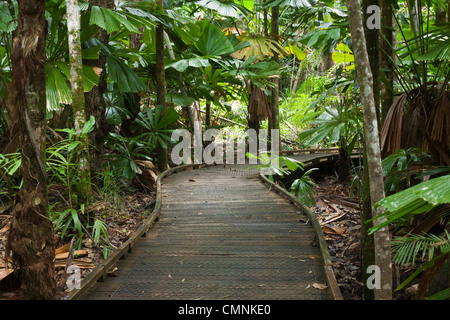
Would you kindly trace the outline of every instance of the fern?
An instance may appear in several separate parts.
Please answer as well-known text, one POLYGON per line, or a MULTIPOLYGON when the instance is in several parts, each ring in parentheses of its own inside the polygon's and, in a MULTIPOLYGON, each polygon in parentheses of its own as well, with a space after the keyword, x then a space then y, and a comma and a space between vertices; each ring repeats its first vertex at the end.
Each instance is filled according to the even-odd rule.
POLYGON ((445 230, 445 236, 439 236, 431 234, 423 235, 410 235, 406 237, 397 237, 392 240, 393 263, 405 266, 410 264, 414 265, 417 257, 419 257, 419 253, 423 253, 421 255, 422 259, 428 258, 428 260, 432 260, 437 252, 443 253, 450 252, 450 234, 445 230))

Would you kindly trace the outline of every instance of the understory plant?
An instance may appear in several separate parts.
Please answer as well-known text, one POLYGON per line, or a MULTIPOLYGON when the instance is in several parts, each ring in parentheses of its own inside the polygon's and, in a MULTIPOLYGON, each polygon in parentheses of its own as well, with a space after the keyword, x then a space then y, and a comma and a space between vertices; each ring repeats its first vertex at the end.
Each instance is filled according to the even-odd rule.
POLYGON ((151 156, 155 149, 158 143, 165 149, 171 142, 171 134, 173 130, 167 127, 172 125, 178 120, 179 116, 176 110, 172 108, 167 108, 164 112, 162 106, 157 106, 153 108, 149 106, 144 111, 140 112, 135 120, 135 128, 138 135, 131 137, 125 137, 115 133, 109 133, 107 145, 112 148, 113 153, 107 156, 111 161, 112 169, 123 178, 130 179, 141 172, 135 160, 152 160, 151 156))
MULTIPOLYGON (((408 223, 414 216, 426 214, 439 207, 448 208, 442 212, 448 215, 450 212, 449 208, 450 200, 450 175, 446 175, 440 177, 434 178, 394 194, 388 196, 377 203, 377 206, 383 207, 386 211, 378 217, 382 222, 368 230, 370 235, 384 226, 392 224, 398 225, 408 223)), ((393 255, 393 261, 399 264, 404 265, 415 262, 419 258, 425 259, 425 263, 421 266, 395 290, 399 290, 403 288, 420 274, 424 273, 423 279, 431 281, 438 264, 440 268, 445 261, 448 265, 450 254, 450 238, 447 230, 448 226, 443 226, 445 227, 442 233, 437 235, 431 233, 422 235, 411 234, 401 237, 395 237, 392 243, 393 255)), ((446 299, 450 298, 450 291, 448 288, 428 298, 435 299, 446 299)), ((429 281, 423 281, 418 285, 429 286, 429 281)))
MULTIPOLYGON (((275 182, 276 177, 282 178, 286 175, 289 175, 298 169, 303 170, 303 163, 294 159, 284 156, 271 157, 266 153, 262 153, 258 156, 248 153, 247 154, 248 157, 258 159, 260 164, 247 169, 254 168, 261 169, 262 174, 267 175, 267 177, 271 182, 275 182)), ((313 187, 316 186, 309 174, 313 171, 318 169, 316 168, 312 168, 307 171, 299 178, 293 181, 289 191, 305 204, 311 206, 315 205, 314 192, 315 194, 313 187)))
POLYGON ((430 155, 421 151, 417 148, 409 148, 407 149, 400 149, 383 159, 382 162, 385 190, 386 194, 389 195, 399 191, 402 188, 408 188, 411 184, 411 173, 418 173, 413 171, 413 166, 421 164, 423 160, 430 158, 430 155))
POLYGON ((4 155, 0 153, 0 204, 6 199, 11 200, 15 193, 17 189, 19 189, 21 183, 18 176, 17 177, 17 172, 20 167, 21 163, 21 156, 19 151, 15 153, 7 154, 4 155))
POLYGON ((314 206, 316 203, 314 196, 315 193, 313 189, 316 185, 310 176, 310 173, 313 171, 318 170, 318 168, 313 168, 308 170, 303 174, 301 178, 294 180, 290 188, 291 193, 297 196, 305 205, 310 206, 314 206))
POLYGON ((59 233, 61 239, 69 238, 74 240, 74 247, 78 249, 81 247, 84 234, 92 238, 95 245, 100 245, 102 240, 106 245, 103 250, 104 257, 106 256, 110 247, 109 239, 106 226, 101 220, 89 216, 87 212, 87 203, 80 203, 77 191, 80 184, 91 183, 93 181, 83 181, 79 174, 79 162, 76 156, 81 145, 80 138, 86 135, 94 129, 95 120, 93 116, 85 124, 81 131, 81 136, 77 135, 75 129, 70 128, 60 129, 56 130, 66 135, 66 138, 59 141, 47 148, 47 169, 50 181, 49 188, 54 189, 59 198, 63 200, 63 204, 57 203, 49 206, 49 215, 54 223, 54 230, 59 233), (58 189, 64 189, 67 193, 67 197, 62 196, 58 189), (55 209, 59 206, 65 208, 62 210, 55 209))

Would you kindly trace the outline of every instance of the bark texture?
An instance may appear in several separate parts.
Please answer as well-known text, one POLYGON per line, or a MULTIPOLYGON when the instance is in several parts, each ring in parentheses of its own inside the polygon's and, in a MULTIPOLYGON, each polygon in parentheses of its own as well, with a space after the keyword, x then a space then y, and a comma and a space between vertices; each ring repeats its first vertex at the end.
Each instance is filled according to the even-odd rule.
POLYGON ((79 146, 77 157, 79 164, 79 176, 80 180, 77 187, 79 203, 89 203, 92 196, 90 173, 89 142, 87 136, 82 137, 81 132, 86 122, 85 99, 84 94, 83 79, 82 58, 80 36, 80 11, 77 0, 66 0, 67 14, 67 20, 70 62, 71 83, 73 112, 74 122, 74 127, 81 142, 79 146))
MULTIPOLYGON (((280 82, 280 78, 274 78, 273 81, 275 85, 272 89, 271 110, 271 115, 269 123, 271 123, 271 129, 278 130, 280 129, 279 118, 279 100, 280 82)), ((275 40, 278 41, 279 33, 279 5, 272 7, 271 33, 275 40)), ((279 60, 278 54, 275 51, 273 58, 278 64, 279 60)), ((278 145, 281 146, 281 141, 278 141, 278 145)))
POLYGON ((11 57, 13 80, 9 89, 9 107, 15 110, 11 119, 13 129, 18 131, 20 142, 20 149, 22 157, 21 173, 23 180, 22 187, 16 196, 12 222, 9 235, 7 253, 11 251, 14 268, 18 271, 22 285, 23 293, 26 299, 55 299, 56 291, 55 273, 53 261, 55 254, 52 225, 47 215, 48 204, 47 185, 47 177, 45 169, 45 146, 46 136, 45 132, 46 98, 45 79, 46 45, 45 1, 41 0, 33 1, 18 1, 19 8, 17 33, 14 42, 11 57))
MULTIPOLYGON (((163 106, 163 114, 165 110, 166 83, 164 65, 164 28, 162 24, 158 24, 156 28, 156 37, 155 41, 156 49, 156 97, 157 95, 156 104, 162 106, 163 106)), ((166 170, 168 165, 168 158, 167 149, 162 147, 159 143, 156 149, 158 158, 158 167, 160 171, 166 170)), ((158 10, 163 10, 163 1, 158 0, 158 10)))
POLYGON ((393 103, 394 95, 393 83, 394 75, 392 68, 392 62, 394 54, 393 49, 394 42, 393 17, 392 8, 389 0, 380 0, 381 16, 380 45, 380 77, 383 81, 381 83, 381 123, 383 124, 389 110, 393 103))
MULTIPOLYGON (((94 86, 90 91, 85 93, 85 103, 86 117, 94 116, 95 120, 96 120, 94 130, 89 135, 89 142, 91 146, 89 154, 90 160, 90 164, 91 176, 94 176, 102 171, 103 169, 104 148, 105 138, 108 133, 109 129, 105 114, 106 110, 106 104, 103 95, 107 89, 107 85, 105 77, 105 69, 106 59, 101 53, 98 60, 87 60, 82 62, 85 64, 96 68, 101 72, 98 85, 94 86)), ((91 0, 90 3, 97 6, 109 8, 114 8, 114 0, 91 0)), ((105 29, 98 28, 96 38, 105 44, 108 42, 109 36, 105 29)))
MULTIPOLYGON (((356 71, 360 89, 360 98, 363 109, 364 125, 364 134, 365 146, 367 154, 367 162, 364 167, 368 170, 371 203, 373 216, 376 217, 380 214, 380 208, 375 208, 375 203, 384 198, 384 186, 381 163, 381 157, 378 130, 377 116, 373 92, 373 78, 368 57, 360 4, 358 0, 346 0, 348 12, 351 35, 355 58, 356 71)), ((374 291, 375 299, 381 299, 385 300, 392 299, 392 278, 390 238, 389 230, 386 226, 374 234, 375 260, 375 264, 380 268, 381 274, 381 288, 374 291)), ((375 225, 381 222, 376 219, 375 225)))

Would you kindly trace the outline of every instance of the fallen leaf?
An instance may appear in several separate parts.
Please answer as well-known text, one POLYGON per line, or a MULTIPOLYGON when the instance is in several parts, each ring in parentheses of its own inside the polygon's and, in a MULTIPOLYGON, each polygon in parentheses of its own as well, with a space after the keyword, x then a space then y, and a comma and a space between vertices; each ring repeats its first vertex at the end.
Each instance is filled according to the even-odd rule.
POLYGON ((327 234, 331 234, 343 236, 347 236, 348 234, 348 232, 346 228, 333 227, 327 226, 323 226, 322 229, 323 232, 327 234))
POLYGON ((312 286, 317 289, 322 290, 329 288, 327 286, 327 285, 324 284, 314 283, 313 282, 312 286))
POLYGON ((1 280, 7 276, 15 270, 11 269, 2 269, 4 270, 0 270, 0 280, 1 280))

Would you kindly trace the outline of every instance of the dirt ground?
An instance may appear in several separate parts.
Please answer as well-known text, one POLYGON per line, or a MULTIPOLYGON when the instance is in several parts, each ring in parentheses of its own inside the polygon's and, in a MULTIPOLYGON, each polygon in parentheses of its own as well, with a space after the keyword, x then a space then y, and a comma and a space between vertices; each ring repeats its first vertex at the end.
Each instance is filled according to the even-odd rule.
MULTIPOLYGON (((89 216, 93 219, 99 219, 106 225, 108 232, 108 240, 102 235, 99 245, 95 245, 92 233, 84 238, 82 242, 81 248, 74 248, 74 252, 72 264, 80 267, 82 279, 104 261, 104 250, 113 250, 118 247, 128 239, 152 210, 155 202, 155 192, 148 190, 130 188, 118 197, 114 197, 115 201, 101 197, 97 197, 96 201, 89 207, 89 216)), ((8 211, 8 205, 3 205, 5 210, 0 212, 0 300, 19 300, 23 298, 13 272, 5 277, 5 270, 2 276, 2 270, 11 269, 12 267, 10 260, 5 257, 5 249, 11 218, 8 211)), ((62 277, 66 274, 65 269, 70 249, 70 238, 61 239, 59 231, 55 239, 56 254, 55 263, 56 279, 58 283, 58 297, 62 298, 68 290, 64 284, 66 280, 62 277)))

